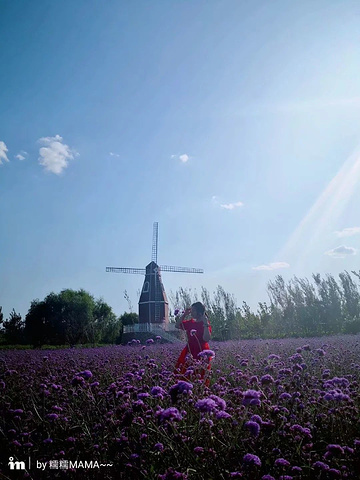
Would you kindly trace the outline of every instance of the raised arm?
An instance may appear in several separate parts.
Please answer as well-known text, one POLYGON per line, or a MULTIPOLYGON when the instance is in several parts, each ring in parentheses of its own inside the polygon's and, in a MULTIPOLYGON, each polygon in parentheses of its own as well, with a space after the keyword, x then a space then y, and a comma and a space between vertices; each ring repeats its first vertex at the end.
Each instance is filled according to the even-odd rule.
POLYGON ((191 308, 187 308, 183 313, 177 320, 175 326, 175 328, 179 329, 181 328, 181 324, 185 319, 191 312, 191 308))

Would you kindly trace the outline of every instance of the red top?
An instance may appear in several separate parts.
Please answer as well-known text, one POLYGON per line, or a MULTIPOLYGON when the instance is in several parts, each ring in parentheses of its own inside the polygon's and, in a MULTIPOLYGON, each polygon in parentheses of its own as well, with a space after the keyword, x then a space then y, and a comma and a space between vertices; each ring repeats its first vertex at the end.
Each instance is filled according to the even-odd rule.
MULTIPOLYGON (((187 333, 187 338, 188 346, 193 357, 197 360, 197 355, 203 350, 209 349, 209 344, 203 339, 204 329, 204 323, 195 321, 193 318, 189 320, 184 320, 180 325, 180 329, 183 329, 187 333), (192 335, 190 330, 195 330, 192 335)), ((211 334, 211 330, 212 332, 211 326, 208 327, 211 334)))

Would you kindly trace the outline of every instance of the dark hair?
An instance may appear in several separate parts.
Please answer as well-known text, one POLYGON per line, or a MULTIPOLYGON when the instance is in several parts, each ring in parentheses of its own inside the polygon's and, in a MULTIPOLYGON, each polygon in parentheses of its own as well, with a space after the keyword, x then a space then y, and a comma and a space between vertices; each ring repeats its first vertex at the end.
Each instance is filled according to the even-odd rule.
POLYGON ((197 310, 198 314, 203 315, 204 315, 205 311, 205 307, 201 302, 197 302, 191 305, 191 306, 195 308, 197 310))

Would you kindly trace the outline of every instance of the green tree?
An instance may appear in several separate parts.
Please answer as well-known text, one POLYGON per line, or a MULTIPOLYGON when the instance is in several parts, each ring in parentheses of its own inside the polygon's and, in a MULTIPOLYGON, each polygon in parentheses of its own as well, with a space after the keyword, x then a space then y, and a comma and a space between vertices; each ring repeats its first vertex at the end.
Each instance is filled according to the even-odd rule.
POLYGON ((23 343, 24 337, 24 322, 22 319, 21 315, 16 313, 14 309, 13 309, 8 319, 6 319, 3 323, 4 338, 6 343, 10 345, 19 344, 23 343))
POLYGON ((25 320, 25 335, 28 341, 34 345, 52 344, 59 345, 64 344, 95 343, 103 338, 105 330, 109 338, 109 331, 116 323, 116 317, 109 306, 101 299, 95 301, 94 297, 82 289, 76 291, 69 289, 64 289, 59 294, 51 293, 42 301, 36 300, 32 302, 25 320))

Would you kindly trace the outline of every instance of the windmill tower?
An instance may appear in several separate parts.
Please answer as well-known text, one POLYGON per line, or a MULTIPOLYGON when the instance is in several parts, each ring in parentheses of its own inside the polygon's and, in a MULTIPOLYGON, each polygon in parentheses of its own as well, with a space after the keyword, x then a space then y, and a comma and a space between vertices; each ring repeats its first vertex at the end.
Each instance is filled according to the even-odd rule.
POLYGON ((193 273, 203 273, 202 269, 184 267, 168 266, 160 266, 157 264, 158 246, 158 224, 156 221, 153 225, 152 260, 145 268, 133 268, 111 267, 106 267, 106 272, 141 274, 145 274, 145 278, 142 289, 139 301, 139 324, 159 324, 163 322, 168 323, 169 321, 168 302, 161 276, 161 272, 165 271, 170 272, 193 273))

